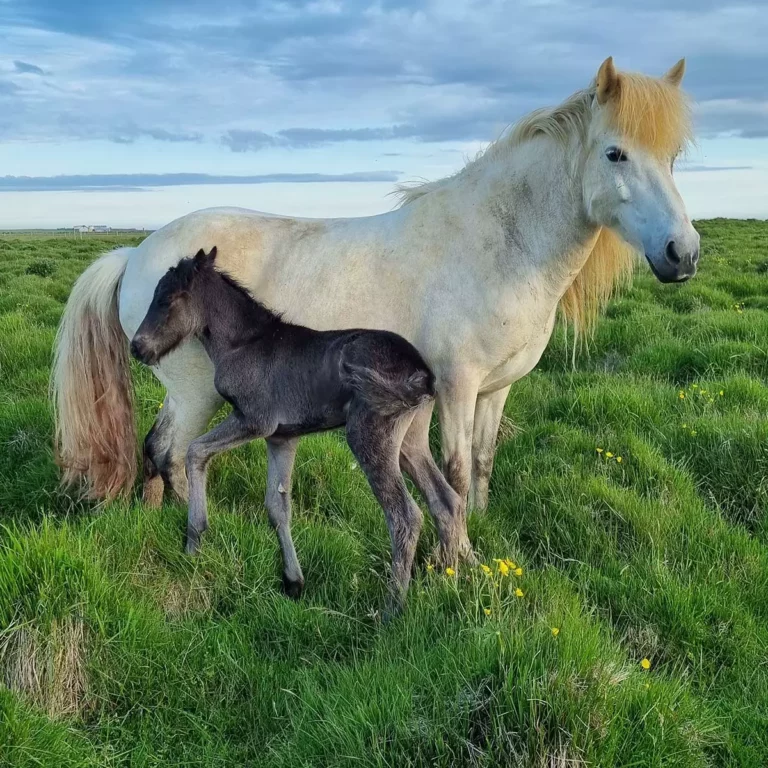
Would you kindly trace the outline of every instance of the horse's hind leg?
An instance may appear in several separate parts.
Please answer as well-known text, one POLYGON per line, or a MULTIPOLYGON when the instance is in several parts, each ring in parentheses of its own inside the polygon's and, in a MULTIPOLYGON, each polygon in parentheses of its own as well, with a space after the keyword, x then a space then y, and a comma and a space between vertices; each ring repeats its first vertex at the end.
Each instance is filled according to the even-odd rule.
POLYGON ((411 478, 426 499, 430 513, 437 528, 440 550, 439 558, 443 567, 455 566, 460 553, 472 552, 463 521, 462 502, 458 495, 448 483, 434 461, 429 446, 429 427, 432 409, 432 403, 418 410, 402 442, 400 457, 400 466, 411 478))
POLYGON ((304 584, 304 577, 295 550, 290 530, 291 516, 291 476, 299 438, 290 439, 270 438, 267 442, 268 472, 265 502, 270 522, 277 534, 283 558, 283 586, 285 595, 297 600, 301 595, 304 584))
POLYGON ((162 505, 165 483, 160 470, 162 452, 158 449, 157 430, 160 419, 158 418, 145 439, 143 451, 143 503, 152 508, 158 508, 162 505))
POLYGON ((231 414, 224 421, 205 434, 190 443, 186 459, 186 469, 189 482, 189 505, 186 550, 188 554, 194 554, 198 549, 201 536, 208 526, 206 491, 206 478, 209 461, 217 454, 236 447, 261 436, 248 426, 235 414, 231 414))
POLYGON ((353 402, 348 414, 347 427, 347 440, 361 468, 365 473, 372 489, 383 509, 390 534, 392 551, 392 581, 388 613, 398 612, 402 609, 408 589, 418 539, 423 519, 421 511, 407 490, 399 465, 399 454, 404 435, 412 419, 412 413, 395 417, 381 416, 353 402))
POLYGON ((154 469, 145 461, 145 481, 150 480, 149 494, 151 500, 157 499, 159 483, 156 479, 155 468, 166 486, 170 486, 177 496, 184 501, 188 499, 188 485, 185 470, 186 453, 191 441, 203 433, 223 402, 213 383, 213 365, 199 342, 193 340, 166 356, 151 370, 167 390, 165 401, 156 421, 145 442, 145 455, 154 465, 154 469))

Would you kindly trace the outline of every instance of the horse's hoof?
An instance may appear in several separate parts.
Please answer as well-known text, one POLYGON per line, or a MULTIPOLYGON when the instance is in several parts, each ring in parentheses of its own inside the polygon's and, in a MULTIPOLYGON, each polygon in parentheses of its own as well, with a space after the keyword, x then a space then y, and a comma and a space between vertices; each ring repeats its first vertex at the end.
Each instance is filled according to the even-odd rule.
POLYGON ((142 501, 145 506, 152 509, 159 509, 162 505, 164 493, 164 482, 161 476, 157 476, 146 479, 143 488, 142 501))
POLYGON ((303 591, 304 584, 303 580, 295 580, 291 579, 284 573, 282 579, 283 587, 283 591, 286 596, 294 600, 300 599, 303 591))
POLYGON ((460 552, 460 560, 464 563, 470 566, 476 566, 479 564, 479 560, 477 556, 471 546, 469 546, 460 552))
POLYGON ((458 557, 456 548, 452 546, 446 547, 439 544, 432 552, 432 561, 439 570, 443 570, 449 567, 456 569, 458 566, 458 557))

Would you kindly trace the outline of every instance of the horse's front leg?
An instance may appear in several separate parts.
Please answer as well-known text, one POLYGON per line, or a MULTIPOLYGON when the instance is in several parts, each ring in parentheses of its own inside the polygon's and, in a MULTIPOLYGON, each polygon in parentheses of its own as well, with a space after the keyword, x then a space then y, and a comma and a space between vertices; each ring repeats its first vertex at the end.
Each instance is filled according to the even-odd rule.
POLYGON ((477 385, 469 380, 464 379, 444 382, 438 381, 438 408, 441 436, 441 445, 444 475, 461 500, 459 554, 460 558, 474 563, 475 557, 467 534, 466 521, 467 499, 470 484, 473 428, 475 407, 477 398, 477 385))
POLYGON ((478 396, 474 415, 471 480, 469 494, 469 510, 483 511, 487 508, 489 483, 494 461, 498 433, 505 404, 510 387, 508 386, 498 391, 478 396))

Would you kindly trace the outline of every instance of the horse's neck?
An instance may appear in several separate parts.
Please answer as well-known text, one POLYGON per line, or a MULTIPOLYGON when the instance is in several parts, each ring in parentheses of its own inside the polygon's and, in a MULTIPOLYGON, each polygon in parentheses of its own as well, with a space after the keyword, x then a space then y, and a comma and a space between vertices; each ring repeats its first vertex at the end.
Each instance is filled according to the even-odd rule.
POLYGON ((280 321, 278 317, 245 294, 245 292, 235 287, 214 271, 203 283, 201 298, 207 332, 202 338, 204 344, 214 363, 219 355, 251 339, 280 321))
POLYGON ((493 280, 517 280, 521 274, 535 276, 540 288, 556 303, 570 286, 585 263, 599 230, 587 220, 583 198, 581 174, 577 160, 581 148, 574 141, 570 147, 542 136, 489 158, 485 175, 476 186, 474 194, 485 198, 477 208, 486 211, 493 227, 502 229, 503 237, 498 246, 500 252, 495 255, 496 274, 493 280))

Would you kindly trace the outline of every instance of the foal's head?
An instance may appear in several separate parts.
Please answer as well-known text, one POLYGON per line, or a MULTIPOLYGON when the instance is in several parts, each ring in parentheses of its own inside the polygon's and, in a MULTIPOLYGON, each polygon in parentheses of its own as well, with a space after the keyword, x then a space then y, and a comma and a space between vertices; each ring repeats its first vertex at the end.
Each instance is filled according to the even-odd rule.
POLYGON ((208 272, 212 269, 216 254, 215 245, 208 255, 201 249, 195 257, 182 259, 177 266, 170 269, 158 283, 152 301, 145 317, 131 342, 131 354, 146 365, 153 365, 189 337, 203 330, 205 315, 200 287, 208 272))

